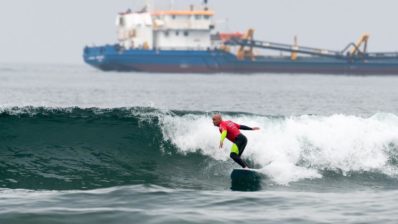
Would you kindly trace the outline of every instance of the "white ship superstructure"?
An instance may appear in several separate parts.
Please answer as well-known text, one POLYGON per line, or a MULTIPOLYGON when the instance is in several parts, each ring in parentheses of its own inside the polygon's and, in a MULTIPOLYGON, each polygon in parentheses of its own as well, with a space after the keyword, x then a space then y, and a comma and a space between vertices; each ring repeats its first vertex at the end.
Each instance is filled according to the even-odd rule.
POLYGON ((154 49, 177 50, 203 50, 211 47, 211 32, 214 27, 213 22, 213 17, 214 13, 205 6, 199 10, 195 10, 192 5, 189 10, 173 10, 148 12, 145 7, 143 10, 136 12, 129 10, 118 15, 116 21, 119 45, 126 49, 154 49))

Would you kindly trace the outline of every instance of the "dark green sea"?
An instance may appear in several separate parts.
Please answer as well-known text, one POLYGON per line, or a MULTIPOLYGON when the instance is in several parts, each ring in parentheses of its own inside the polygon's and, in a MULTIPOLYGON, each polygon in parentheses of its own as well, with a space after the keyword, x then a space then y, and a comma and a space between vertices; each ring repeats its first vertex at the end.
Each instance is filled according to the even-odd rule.
POLYGON ((123 73, 104 73, 80 65, 40 65, 0 64, 0 223, 236 223, 398 223, 398 76, 353 76, 268 74, 240 75, 221 74, 217 75, 123 73), (257 168, 262 175, 260 182, 249 188, 233 184, 230 175, 232 170, 239 167, 229 158, 230 143, 226 143, 222 150, 218 149, 219 130, 211 124, 211 115, 217 112, 238 123, 262 128, 259 132, 244 132, 249 141, 243 157, 253 167, 257 168))

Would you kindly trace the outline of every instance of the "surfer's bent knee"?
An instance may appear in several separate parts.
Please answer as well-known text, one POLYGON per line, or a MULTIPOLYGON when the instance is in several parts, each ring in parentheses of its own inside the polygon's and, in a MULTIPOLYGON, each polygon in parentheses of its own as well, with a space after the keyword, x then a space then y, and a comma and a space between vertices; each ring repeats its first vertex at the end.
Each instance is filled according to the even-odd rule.
POLYGON ((238 155, 239 155, 239 150, 238 146, 234 143, 231 148, 231 154, 234 153, 238 155))
POLYGON ((239 158, 241 157, 236 153, 232 152, 230 154, 230 158, 234 160, 238 159, 239 158))

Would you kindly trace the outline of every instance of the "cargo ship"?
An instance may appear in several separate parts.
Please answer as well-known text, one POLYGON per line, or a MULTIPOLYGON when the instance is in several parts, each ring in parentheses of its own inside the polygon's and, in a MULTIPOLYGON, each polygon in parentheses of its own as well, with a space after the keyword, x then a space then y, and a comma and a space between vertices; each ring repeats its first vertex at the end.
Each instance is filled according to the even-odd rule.
POLYGON ((138 11, 128 10, 118 14, 116 19, 117 35, 118 42, 112 45, 96 46, 85 46, 83 54, 84 61, 88 64, 103 71, 121 71, 167 73, 275 73, 358 74, 362 75, 373 74, 389 74, 394 75, 398 74, 398 52, 367 52, 369 34, 363 34, 357 42, 348 44, 343 50, 339 51, 299 46, 296 38, 293 44, 285 44, 256 40, 254 36, 254 30, 250 29, 246 32, 222 33, 215 31, 214 12, 209 9, 207 0, 204 0, 203 4, 195 8, 192 4, 188 10, 166 10, 160 11, 150 10, 148 6, 138 11), (271 54, 257 54, 259 50, 264 51, 284 52, 285 55, 271 54))

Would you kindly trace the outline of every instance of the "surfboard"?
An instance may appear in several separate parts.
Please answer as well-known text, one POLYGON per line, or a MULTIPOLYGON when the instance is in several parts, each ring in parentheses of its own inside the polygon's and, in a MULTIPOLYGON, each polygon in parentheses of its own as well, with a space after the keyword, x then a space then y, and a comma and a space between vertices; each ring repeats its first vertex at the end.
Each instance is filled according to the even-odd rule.
POLYGON ((261 188, 261 181, 265 176, 257 170, 255 169, 246 169, 241 168, 237 169, 234 169, 231 174, 231 188, 232 190, 245 191, 253 191, 260 190, 261 188))
POLYGON ((248 180, 260 178, 262 177, 262 174, 257 171, 259 170, 254 169, 250 169, 236 168, 238 169, 234 169, 231 174, 231 179, 244 179, 248 180))

